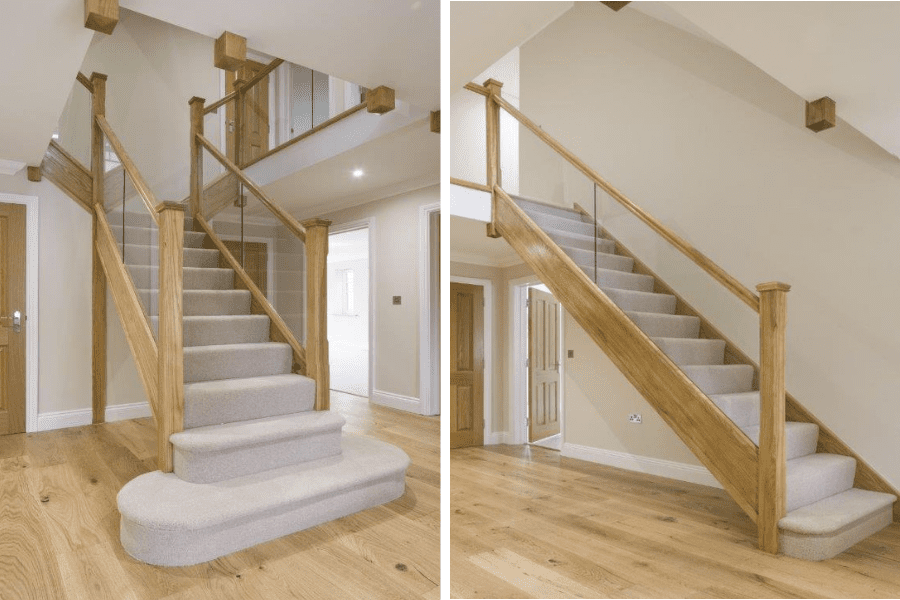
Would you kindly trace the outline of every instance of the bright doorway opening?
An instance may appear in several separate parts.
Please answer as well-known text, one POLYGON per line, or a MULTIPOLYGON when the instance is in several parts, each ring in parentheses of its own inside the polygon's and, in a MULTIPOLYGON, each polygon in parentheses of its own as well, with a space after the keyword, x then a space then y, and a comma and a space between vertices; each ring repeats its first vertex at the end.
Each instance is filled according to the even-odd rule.
POLYGON ((369 292, 370 280, 369 228, 365 227, 348 231, 333 233, 329 236, 327 305, 328 311, 328 340, 329 344, 331 389, 368 398, 370 394, 369 382, 370 348, 370 297, 369 292))

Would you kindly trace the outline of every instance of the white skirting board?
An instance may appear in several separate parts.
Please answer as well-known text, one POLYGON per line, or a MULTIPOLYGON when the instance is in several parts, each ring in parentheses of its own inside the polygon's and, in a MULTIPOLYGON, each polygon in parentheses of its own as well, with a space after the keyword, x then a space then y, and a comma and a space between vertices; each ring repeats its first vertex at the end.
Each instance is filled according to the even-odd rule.
POLYGON ((510 444, 512 437, 510 433, 505 431, 500 431, 496 432, 485 432, 484 441, 484 445, 510 444))
MULTIPOLYGON (((88 408, 75 410, 41 413, 38 416, 38 431, 43 431, 88 425, 92 424, 92 410, 88 408)), ((140 402, 128 404, 106 406, 106 421, 117 421, 151 416, 151 411, 148 402, 140 402)))
POLYGON ((722 486, 705 467, 646 457, 570 443, 564 443, 561 448, 561 456, 568 457, 628 470, 714 487, 722 489, 722 486))
POLYGON ((422 414, 422 406, 419 398, 412 397, 376 390, 375 389, 370 399, 373 403, 384 406, 417 414, 422 414))

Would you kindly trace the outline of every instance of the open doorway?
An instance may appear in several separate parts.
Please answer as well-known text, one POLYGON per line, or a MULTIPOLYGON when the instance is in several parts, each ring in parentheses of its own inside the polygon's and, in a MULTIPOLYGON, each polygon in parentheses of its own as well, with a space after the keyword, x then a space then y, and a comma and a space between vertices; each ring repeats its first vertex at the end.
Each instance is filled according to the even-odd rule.
POLYGON ((363 227, 351 230, 333 233, 329 236, 327 305, 328 311, 328 335, 331 377, 331 389, 368 398, 370 394, 369 382, 370 350, 369 322, 370 318, 369 285, 370 274, 369 227, 363 227))

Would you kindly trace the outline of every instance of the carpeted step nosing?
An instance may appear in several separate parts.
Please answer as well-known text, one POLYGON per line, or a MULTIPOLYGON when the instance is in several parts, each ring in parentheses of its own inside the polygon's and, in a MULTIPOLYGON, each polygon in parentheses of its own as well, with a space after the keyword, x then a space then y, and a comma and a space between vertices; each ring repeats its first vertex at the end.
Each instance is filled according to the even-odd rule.
POLYGON ((124 548, 132 557, 147 563, 164 566, 184 566, 212 560, 217 557, 391 501, 403 495, 405 487, 404 474, 410 458, 399 448, 377 440, 344 434, 342 444, 343 452, 339 455, 248 475, 217 484, 200 484, 185 482, 172 473, 166 474, 156 471, 139 476, 124 486, 116 498, 121 517, 120 537, 124 548))
POLYGON ((287 414, 313 410, 315 402, 315 381, 302 375, 290 373, 256 377, 223 379, 184 383, 184 425, 185 429, 287 414))
POLYGON ((897 499, 895 495, 856 488, 852 488, 843 492, 828 497, 790 512, 779 521, 779 529, 810 535, 824 535, 833 533, 849 526, 883 508, 891 506, 897 499))

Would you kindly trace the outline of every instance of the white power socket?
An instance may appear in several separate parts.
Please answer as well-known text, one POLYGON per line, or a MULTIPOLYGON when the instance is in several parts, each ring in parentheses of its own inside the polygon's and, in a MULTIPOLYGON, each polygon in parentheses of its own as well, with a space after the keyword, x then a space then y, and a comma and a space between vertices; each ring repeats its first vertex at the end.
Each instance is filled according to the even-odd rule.
POLYGON ((630 423, 640 424, 642 423, 642 419, 641 414, 637 413, 632 413, 634 414, 629 414, 628 419, 630 423))

